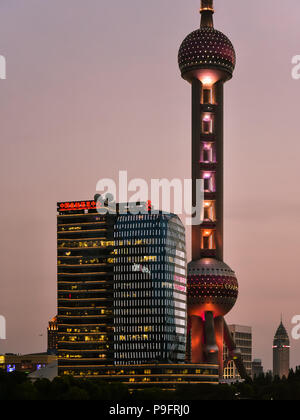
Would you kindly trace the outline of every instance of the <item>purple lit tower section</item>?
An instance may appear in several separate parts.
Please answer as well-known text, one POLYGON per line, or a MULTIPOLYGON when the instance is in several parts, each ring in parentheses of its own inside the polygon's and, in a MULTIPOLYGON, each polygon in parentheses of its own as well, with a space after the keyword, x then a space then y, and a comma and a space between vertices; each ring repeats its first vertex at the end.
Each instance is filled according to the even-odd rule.
POLYGON ((178 59, 182 77, 191 84, 192 92, 192 156, 193 206, 196 205, 196 179, 204 179, 204 220, 202 224, 192 228, 192 260, 188 267, 188 358, 193 363, 219 363, 221 377, 223 374, 223 346, 224 338, 232 357, 235 361, 242 377, 246 376, 240 357, 223 317, 233 308, 238 296, 238 284, 236 276, 233 270, 223 262, 223 103, 223 93, 224 83, 232 78, 236 61, 236 57, 233 45, 225 35, 213 27, 213 0, 201 0, 201 26, 186 37, 180 47, 178 59))

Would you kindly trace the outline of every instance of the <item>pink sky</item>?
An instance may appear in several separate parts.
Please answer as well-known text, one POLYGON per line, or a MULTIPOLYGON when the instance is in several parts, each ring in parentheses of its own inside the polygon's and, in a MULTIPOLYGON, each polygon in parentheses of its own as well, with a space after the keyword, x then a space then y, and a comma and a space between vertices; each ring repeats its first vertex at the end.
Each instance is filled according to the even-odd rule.
MULTIPOLYGON (((7 316, 8 340, 0 343, 0 352, 38 352, 46 347, 46 338, 38 335, 45 332, 48 320, 56 313, 56 201, 93 198, 97 181, 102 178, 116 178, 119 170, 128 169, 130 177, 155 178, 188 178, 190 174, 190 90, 188 84, 181 80, 177 64, 177 54, 180 43, 187 34, 199 26, 199 0, 153 0, 149 2, 137 0, 51 0, 2 0, 0 7, 0 54, 7 58, 7 81, 0 80, 1 198, 1 273, 0 314, 7 316)), ((299 158, 300 154, 299 117, 300 80, 296 81, 291 78, 292 57, 300 53, 300 0, 264 0, 257 2, 215 0, 215 26, 230 37, 237 51, 237 65, 233 79, 225 87, 225 260, 238 274, 240 293, 238 302, 227 318, 228 322, 253 326, 254 336, 254 357, 262 358, 265 368, 272 368, 272 339, 283 312, 286 328, 291 331, 291 317, 300 313, 299 267, 300 229, 299 158)), ((300 341, 292 341, 292 366, 300 364, 300 341)))

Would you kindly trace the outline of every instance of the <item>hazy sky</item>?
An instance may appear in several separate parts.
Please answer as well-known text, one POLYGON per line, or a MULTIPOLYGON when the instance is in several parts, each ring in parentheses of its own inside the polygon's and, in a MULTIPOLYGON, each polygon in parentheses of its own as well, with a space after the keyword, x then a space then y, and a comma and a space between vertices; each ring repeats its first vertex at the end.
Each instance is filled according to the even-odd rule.
MULTIPOLYGON (((188 84, 181 80, 177 64, 177 54, 180 43, 187 34, 199 26, 199 0, 113 0, 2 0, 0 7, 0 52, 7 60, 7 81, 0 80, 1 198, 1 271, 0 314, 7 317, 8 340, 0 343, 0 352, 37 352, 45 349, 47 321, 56 313, 56 201, 89 199, 94 196, 96 183, 101 178, 116 177, 120 169, 128 169, 130 177, 155 178, 188 178, 190 174, 190 90, 188 84)), ((283 312, 286 326, 291 331, 291 317, 300 313, 299 269, 300 233, 300 201, 299 186, 300 124, 299 120, 300 82, 291 78, 292 57, 300 53, 300 0, 263 0, 259 1, 233 0, 215 0, 215 27, 225 32, 233 42, 237 53, 237 65, 234 77, 225 88, 225 260, 237 273, 240 286, 239 300, 227 318, 228 322, 253 326, 254 337, 254 357, 262 358, 265 368, 271 368, 273 336, 283 312)), ((292 365, 300 364, 300 341, 292 341, 292 365)))

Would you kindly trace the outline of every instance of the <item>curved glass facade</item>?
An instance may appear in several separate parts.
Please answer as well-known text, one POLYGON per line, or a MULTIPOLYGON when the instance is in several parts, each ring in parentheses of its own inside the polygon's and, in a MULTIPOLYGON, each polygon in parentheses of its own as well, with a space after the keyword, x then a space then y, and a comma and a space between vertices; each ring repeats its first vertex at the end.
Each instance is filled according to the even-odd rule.
POLYGON ((119 216, 115 226, 114 299, 114 362, 121 365, 160 362, 184 362, 186 345, 186 325, 187 321, 186 310, 186 265, 185 230, 179 218, 175 215, 159 213, 153 214, 127 215, 119 216))

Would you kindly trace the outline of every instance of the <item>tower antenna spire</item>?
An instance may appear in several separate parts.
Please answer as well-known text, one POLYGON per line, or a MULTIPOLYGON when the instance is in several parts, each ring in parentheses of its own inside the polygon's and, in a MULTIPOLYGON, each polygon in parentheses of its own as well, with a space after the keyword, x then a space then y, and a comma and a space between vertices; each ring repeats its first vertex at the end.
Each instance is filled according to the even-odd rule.
POLYGON ((201 18, 201 27, 208 27, 212 28, 214 27, 213 20, 214 9, 213 4, 213 0, 201 0, 201 6, 200 10, 201 18))

